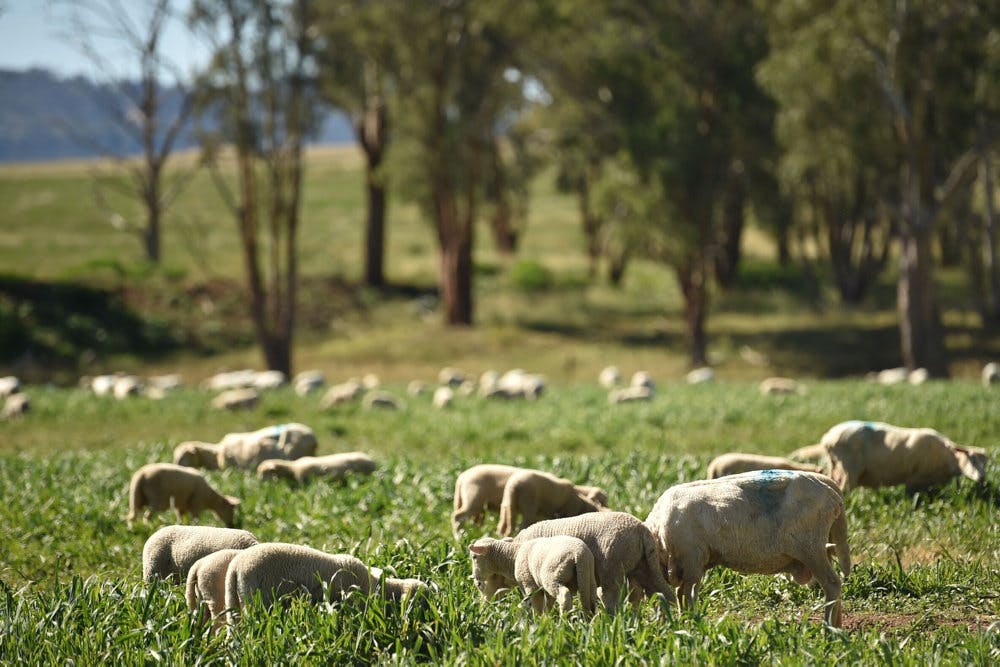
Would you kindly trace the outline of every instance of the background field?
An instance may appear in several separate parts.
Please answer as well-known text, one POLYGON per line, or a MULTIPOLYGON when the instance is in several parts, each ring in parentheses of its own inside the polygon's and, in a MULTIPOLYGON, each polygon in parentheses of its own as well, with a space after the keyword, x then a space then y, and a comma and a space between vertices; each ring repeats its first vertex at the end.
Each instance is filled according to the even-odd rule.
MULTIPOLYGON (((887 387, 855 381, 812 382, 803 396, 763 397, 746 381, 695 387, 668 381, 652 403, 610 406, 598 386, 554 387, 536 403, 459 400, 450 412, 433 410, 427 397, 411 398, 402 412, 368 412, 355 405, 321 412, 317 397, 298 398, 288 388, 269 394, 253 414, 217 414, 206 408, 209 394, 190 388, 159 402, 99 400, 79 390, 50 389, 33 392, 34 411, 26 420, 5 424, 0 457, 0 608, 0 661, 140 663, 158 660, 187 663, 337 662, 552 663, 608 664, 625 662, 794 663, 989 664, 1000 658, 1000 509, 996 395, 975 383, 958 381, 887 387), (529 619, 513 596, 488 604, 473 587, 464 543, 453 541, 448 520, 454 477, 473 462, 502 461, 539 467, 607 488, 614 507, 643 517, 670 484, 701 477, 710 456, 733 449, 779 454, 814 441, 832 424, 846 417, 933 425, 961 442, 988 446, 993 457, 987 486, 955 482, 932 496, 908 497, 902 489, 860 490, 847 499, 854 570, 844 589, 845 630, 826 631, 819 620, 820 592, 775 578, 713 570, 705 580, 701 608, 695 613, 661 615, 655 604, 614 617, 529 619), (346 485, 264 483, 241 471, 207 472, 216 487, 242 498, 240 523, 263 539, 301 543, 335 552, 352 552, 367 562, 430 581, 440 589, 428 602, 399 612, 360 598, 327 609, 296 605, 287 613, 254 610, 233 636, 210 638, 185 610, 181 587, 142 585, 139 561, 143 542, 156 528, 174 520, 166 513, 130 530, 124 525, 130 471, 147 462, 170 459, 172 447, 183 438, 218 439, 226 432, 293 420, 314 425, 322 454, 356 448, 372 453, 382 464, 374 477, 350 480, 346 485)), ((479 531, 493 532, 494 514, 479 531)), ((207 513, 201 522, 218 525, 207 513)))

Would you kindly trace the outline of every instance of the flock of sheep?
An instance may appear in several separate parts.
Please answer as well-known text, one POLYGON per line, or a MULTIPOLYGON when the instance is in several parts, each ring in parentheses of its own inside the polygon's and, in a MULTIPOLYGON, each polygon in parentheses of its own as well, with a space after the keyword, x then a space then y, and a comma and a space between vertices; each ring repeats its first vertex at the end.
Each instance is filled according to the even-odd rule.
MULTIPOLYGON (((832 564, 835 557, 845 578, 852 569, 843 494, 854 488, 905 485, 910 491, 935 486, 961 475, 984 483, 987 459, 984 449, 959 445, 931 428, 903 428, 876 422, 847 421, 833 426, 815 444, 795 450, 787 458, 734 452, 717 457, 708 467, 708 479, 673 485, 659 497, 645 520, 609 508, 607 492, 542 471, 497 464, 477 464, 456 477, 451 527, 459 541, 466 523, 480 521, 488 509, 499 513, 498 538, 482 537, 468 545, 475 585, 486 598, 517 588, 533 610, 572 609, 575 594, 586 616, 602 607, 612 614, 625 597, 633 604, 654 595, 665 605, 677 601, 682 608, 695 604, 698 586, 707 570, 720 565, 744 573, 784 574, 802 585, 815 580, 825 592, 824 621, 835 628, 842 625, 841 578, 832 564)), ((348 554, 328 554, 303 545, 258 542, 250 532, 231 528, 238 499, 217 492, 197 468, 255 470, 262 479, 283 478, 300 482, 374 472, 377 464, 361 451, 317 457, 315 434, 304 424, 284 424, 246 433, 231 433, 217 443, 183 442, 174 449, 174 462, 147 464, 133 474, 129 494, 129 522, 141 514, 173 508, 179 519, 212 509, 229 528, 178 525, 164 527, 151 536, 143 548, 143 579, 162 577, 186 581, 187 601, 192 610, 206 609, 217 628, 236 621, 253 595, 269 606, 296 592, 315 602, 340 598, 352 589, 398 602, 429 587, 419 579, 396 579, 348 554)), ((536 398, 544 385, 540 377, 518 371, 504 382, 501 375, 478 383, 480 393, 503 390, 510 397, 536 398)), ((652 393, 653 381, 639 374, 624 388, 615 369, 606 369, 599 380, 610 388, 609 401, 616 402, 616 392, 652 393)), ((798 386, 774 379, 760 387, 765 393, 802 391, 798 386)), ((456 371, 444 369, 440 388, 469 387, 456 371)))

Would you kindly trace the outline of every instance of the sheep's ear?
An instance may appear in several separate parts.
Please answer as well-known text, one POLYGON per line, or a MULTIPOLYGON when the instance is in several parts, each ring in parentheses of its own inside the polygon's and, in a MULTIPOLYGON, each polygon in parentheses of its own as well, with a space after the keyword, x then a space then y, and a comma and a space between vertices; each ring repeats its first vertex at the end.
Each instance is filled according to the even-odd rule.
POLYGON ((514 540, 514 538, 510 536, 506 536, 501 539, 502 542, 513 542, 514 540))
POLYGON ((485 554, 487 550, 485 546, 477 543, 472 543, 469 547, 470 552, 476 554, 480 555, 485 554))
POLYGON ((983 460, 981 466, 977 465, 976 457, 970 454, 968 450, 957 448, 955 453, 959 468, 963 475, 977 482, 982 482, 985 478, 985 460, 983 460))

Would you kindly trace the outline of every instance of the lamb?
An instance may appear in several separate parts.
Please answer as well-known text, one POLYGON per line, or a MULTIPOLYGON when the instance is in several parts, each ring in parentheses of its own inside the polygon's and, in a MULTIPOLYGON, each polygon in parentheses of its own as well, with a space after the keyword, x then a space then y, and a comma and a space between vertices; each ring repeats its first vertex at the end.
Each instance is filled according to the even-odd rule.
POLYGON ((332 386, 326 393, 321 400, 321 406, 325 409, 344 403, 353 401, 360 397, 364 390, 362 385, 357 379, 350 379, 342 383, 332 386))
POLYGON ((0 377, 0 398, 4 398, 17 393, 20 391, 21 385, 19 378, 15 376, 6 376, 4 377, 0 377))
POLYGON ((234 509, 241 503, 238 498, 222 495, 212 488, 208 481, 200 471, 168 463, 152 463, 141 467, 133 475, 130 482, 128 524, 132 525, 138 513, 144 510, 144 518, 148 518, 150 511, 164 511, 173 506, 179 522, 187 513, 196 517, 207 509, 212 509, 227 527, 232 527, 234 520, 234 509))
POLYGON ((145 385, 142 379, 134 375, 122 375, 116 377, 113 384, 112 393, 117 400, 124 400, 131 396, 136 396, 142 393, 145 385))
MULTIPOLYGON (((460 524, 469 519, 478 522, 486 509, 499 510, 503 501, 505 487, 512 476, 516 473, 525 471, 532 472, 541 472, 502 464, 480 464, 471 467, 461 473, 456 479, 454 497, 454 510, 451 517, 453 532, 457 540, 460 534, 460 524)), ((607 505, 607 494, 602 488, 591 486, 576 486, 576 490, 578 494, 601 506, 607 505)))
POLYGON ((762 395, 796 394, 805 393, 805 389, 800 383, 793 379, 782 377, 769 377, 760 382, 759 389, 762 395))
POLYGON ((251 369, 243 369, 241 370, 218 373, 206 379, 202 384, 203 387, 214 391, 223 391, 233 389, 243 389, 252 387, 256 373, 251 369))
POLYGON ((230 620, 235 620, 237 614, 252 597, 258 593, 264 606, 270 606, 280 598, 292 594, 303 595, 314 603, 320 603, 328 599, 341 600, 350 589, 356 588, 366 595, 377 589, 389 599, 396 602, 428 588, 426 584, 416 579, 401 579, 385 576, 379 568, 370 568, 357 558, 346 554, 330 554, 305 546, 283 543, 263 543, 241 551, 230 562, 226 575, 225 605, 230 611, 230 620))
POLYGON ((699 384, 714 382, 714 369, 704 366, 689 371, 686 376, 686 382, 689 384, 699 384))
POLYGON ((832 626, 841 627, 841 582, 830 561, 830 547, 834 546, 844 577, 848 576, 851 566, 843 497, 832 479, 818 473, 778 470, 764 470, 674 485, 657 500, 645 523, 658 540, 661 561, 670 583, 679 587, 681 606, 694 605, 697 587, 707 569, 719 564, 743 573, 790 574, 799 584, 806 585, 815 576, 826 595, 825 621, 832 626))
POLYGON ((195 441, 185 441, 176 446, 173 453, 173 462, 177 465, 188 467, 215 470, 219 469, 219 457, 220 445, 195 441))
POLYGON ((713 479, 729 475, 759 470, 772 469, 795 470, 820 473, 824 470, 816 465, 802 464, 780 457, 738 453, 734 452, 720 455, 711 461, 707 470, 707 479, 713 479))
POLYGON ((436 389, 433 395, 432 402, 433 406, 440 409, 448 407, 453 403, 454 391, 448 386, 441 386, 436 389))
POLYGON ((266 427, 253 432, 240 432, 228 434, 217 444, 188 441, 177 446, 174 451, 174 464, 212 469, 239 468, 255 470, 263 460, 278 459, 292 460, 316 454, 317 442, 313 429, 299 423, 290 423, 266 427))
POLYGON ((585 543, 577 537, 559 535, 528 540, 518 545, 509 537, 499 541, 489 538, 482 538, 469 546, 473 567, 473 580, 484 595, 491 595, 511 576, 534 611, 539 614, 557 603, 562 613, 572 610, 572 592, 578 592, 585 615, 590 616, 594 612, 597 587, 594 571, 594 556, 585 543), (493 550, 503 554, 502 563, 513 563, 513 569, 508 573, 505 567, 503 576, 488 570, 489 556, 493 550))
POLYGON ((944 484, 954 477, 963 475, 979 483, 985 482, 987 458, 986 451, 982 448, 959 445, 935 430, 928 428, 905 428, 877 422, 847 421, 836 425, 827 431, 820 441, 831 461, 831 475, 845 492, 857 487, 873 488, 905 484, 908 493, 944 484))
POLYGON ((632 375, 629 387, 646 387, 651 393, 655 391, 655 384, 650 374, 645 371, 637 371, 632 375))
POLYGON ((520 530, 525 528, 540 520, 572 516, 601 510, 602 506, 579 491, 570 480, 560 478, 545 472, 530 470, 521 470, 512 474, 505 485, 500 510, 500 518, 497 529, 498 533, 505 536, 513 535, 515 518, 521 514, 520 530))
POLYGON ((8 420, 22 417, 30 411, 30 398, 25 392, 17 392, 7 396, 0 414, 0 421, 8 420))
POLYGON ((156 578, 181 581, 186 579, 192 566, 201 558, 224 549, 242 549, 258 544, 257 538, 247 530, 202 526, 169 525, 158 529, 146 540, 142 552, 142 571, 143 581, 148 583, 156 578))
POLYGON ((510 398, 525 398, 529 400, 535 400, 540 396, 545 387, 545 379, 540 375, 528 373, 522 369, 514 369, 507 372, 497 380, 494 390, 510 398))
POLYGON ((276 389, 287 383, 287 377, 284 372, 277 370, 265 370, 267 371, 254 372, 252 380, 252 387, 258 390, 271 390, 276 389))
POLYGON ((289 461, 278 459, 269 459, 260 463, 257 468, 257 474, 262 479, 286 479, 304 483, 318 477, 322 477, 335 481, 343 480, 348 473, 370 474, 376 470, 376 462, 369 456, 361 452, 347 452, 318 457, 308 456, 289 461))
POLYGON ((621 375, 618 366, 607 366, 599 373, 598 380, 599 384, 606 389, 610 390, 616 387, 621 379, 621 375))
POLYGON ((213 619, 213 628, 217 629, 224 624, 226 575, 229 564, 243 549, 227 548, 207 555, 199 559, 191 566, 186 579, 185 596, 188 608, 191 612, 207 607, 209 618, 213 619))
POLYGON ((407 386, 407 394, 414 397, 421 396, 427 392, 427 386, 425 382, 418 380, 411 380, 407 386))
POLYGON ((397 398, 393 394, 383 391, 377 391, 373 390, 368 392, 364 397, 362 401, 363 407, 368 410, 377 409, 383 409, 398 410, 406 406, 397 398))
POLYGON ((495 540, 484 538, 474 544, 487 547, 478 553, 473 551, 473 572, 481 592, 489 597, 503 586, 511 587, 516 583, 515 572, 516 549, 531 539, 558 536, 571 536, 582 540, 593 555, 596 584, 600 587, 598 597, 610 614, 616 611, 625 580, 647 594, 659 593, 670 603, 676 598, 659 567, 656 541, 647 527, 638 518, 626 513, 609 511, 538 522, 524 530, 513 539, 495 540))
POLYGON ((440 370, 438 376, 438 382, 442 385, 456 387, 462 384, 466 379, 465 375, 457 369, 452 367, 445 367, 440 370))
POLYGON ((299 396, 305 396, 321 388, 326 382, 324 374, 318 370, 307 370, 299 373, 294 377, 293 382, 294 393, 299 396))
POLYGON ((652 399, 653 395, 653 390, 646 386, 630 386, 625 388, 612 389, 608 395, 608 403, 613 404, 641 401, 648 401, 652 399))
POLYGON ((1000 363, 994 362, 986 363, 981 372, 981 380, 984 387, 990 387, 991 385, 1000 384, 1000 363))
POLYGON ((259 394, 255 389, 249 388, 244 388, 240 389, 232 389, 224 391, 218 395, 211 401, 211 405, 214 409, 225 410, 251 410, 255 408, 259 401, 259 394))

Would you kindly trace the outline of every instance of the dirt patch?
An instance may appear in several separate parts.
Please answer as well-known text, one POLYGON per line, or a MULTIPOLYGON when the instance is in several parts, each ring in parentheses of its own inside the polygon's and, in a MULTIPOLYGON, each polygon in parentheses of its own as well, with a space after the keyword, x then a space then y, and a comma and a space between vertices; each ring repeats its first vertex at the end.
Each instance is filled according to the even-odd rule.
POLYGON ((862 612, 843 613, 843 629, 848 632, 861 631, 872 629, 889 634, 904 634, 920 628, 935 628, 946 627, 963 628, 973 632, 982 632, 1000 620, 996 617, 983 615, 959 618, 933 614, 862 612))

